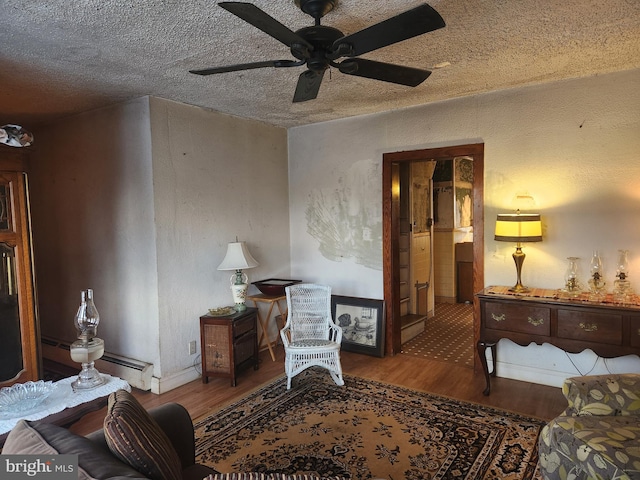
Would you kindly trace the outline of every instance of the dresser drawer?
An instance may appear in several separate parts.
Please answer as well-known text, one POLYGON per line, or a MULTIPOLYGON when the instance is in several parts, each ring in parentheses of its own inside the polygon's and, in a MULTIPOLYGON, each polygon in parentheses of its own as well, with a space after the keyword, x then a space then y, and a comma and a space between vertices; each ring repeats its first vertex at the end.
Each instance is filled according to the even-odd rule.
POLYGON ((622 315, 613 313, 591 313, 583 311, 558 309, 558 321, 557 336, 561 338, 585 341, 615 345, 622 345, 622 315))
POLYGON ((484 313, 483 318, 485 323, 484 327, 489 329, 502 330, 510 332, 521 333, 543 336, 550 336, 550 308, 542 306, 533 306, 516 304, 493 302, 483 302, 484 313))
POLYGON ((255 334, 247 335, 238 341, 234 346, 235 360, 236 364, 240 364, 250 358, 254 355, 256 338, 255 340, 255 334))
POLYGON ((249 316, 234 322, 233 324, 234 340, 240 337, 244 334, 250 331, 254 330, 254 326, 255 320, 253 317, 249 316))
POLYGON ((633 347, 640 347, 640 316, 633 316, 629 318, 630 332, 630 345, 633 347))

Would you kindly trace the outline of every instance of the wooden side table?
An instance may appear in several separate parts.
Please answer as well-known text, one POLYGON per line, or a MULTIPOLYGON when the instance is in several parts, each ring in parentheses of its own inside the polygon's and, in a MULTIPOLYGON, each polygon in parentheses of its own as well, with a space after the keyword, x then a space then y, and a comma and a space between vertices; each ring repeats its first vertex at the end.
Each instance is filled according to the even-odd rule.
POLYGON ((200 317, 201 349, 202 377, 203 383, 208 383, 208 377, 221 377, 230 378, 231 386, 236 386, 237 373, 240 368, 246 365, 253 364, 255 371, 259 365, 258 352, 257 329, 256 321, 258 310, 254 308, 248 308, 244 311, 225 316, 204 315, 200 317))
POLYGON ((274 305, 277 305, 279 313, 285 320, 287 316, 286 295, 276 296, 270 296, 263 294, 257 294, 255 295, 248 295, 245 299, 253 301, 255 306, 258 311, 257 316, 262 330, 258 342, 258 348, 262 347, 263 342, 266 338, 266 344, 269 350, 272 360, 275 361, 275 354, 272 346, 277 343, 278 338, 271 340, 268 331, 269 324, 273 316, 273 311, 274 305), (265 303, 269 304, 267 315, 263 317, 258 307, 258 303, 265 303), (280 302, 284 300, 285 304, 284 311, 280 303, 280 302))

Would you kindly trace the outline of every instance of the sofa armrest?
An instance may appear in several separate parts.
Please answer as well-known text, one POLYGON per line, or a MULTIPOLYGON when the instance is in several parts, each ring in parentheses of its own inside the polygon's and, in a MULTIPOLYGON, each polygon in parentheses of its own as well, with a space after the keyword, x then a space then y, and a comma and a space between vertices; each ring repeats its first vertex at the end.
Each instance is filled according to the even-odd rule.
POLYGON ((181 461, 183 470, 195 464, 195 440, 193 423, 189 414, 185 407, 177 403, 168 403, 157 407, 153 408, 148 411, 152 418, 159 424, 163 431, 167 434, 181 461))
MULTIPOLYGON (((193 425, 192 421, 188 412, 182 405, 175 403, 169 403, 147 410, 150 415, 167 435, 170 440, 180 459, 183 470, 195 465, 195 441, 193 425)), ((106 451, 110 451, 106 442, 103 429, 101 429, 86 436, 106 451)))
POLYGON ((570 416, 593 415, 626 415, 640 416, 640 374, 609 374, 603 375, 573 377, 565 379, 562 389, 563 393, 568 402, 568 406, 563 415, 570 416))

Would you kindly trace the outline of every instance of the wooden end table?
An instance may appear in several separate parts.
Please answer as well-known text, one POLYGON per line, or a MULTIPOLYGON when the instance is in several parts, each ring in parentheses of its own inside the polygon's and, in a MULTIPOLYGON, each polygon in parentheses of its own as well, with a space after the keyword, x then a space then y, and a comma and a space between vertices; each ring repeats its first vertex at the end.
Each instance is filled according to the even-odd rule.
POLYGON ((257 314, 257 309, 248 307, 245 311, 219 316, 208 314, 200 317, 201 348, 202 382, 208 383, 208 377, 222 377, 229 378, 232 386, 236 386, 237 372, 243 366, 252 364, 257 371, 259 364, 256 320, 257 314))

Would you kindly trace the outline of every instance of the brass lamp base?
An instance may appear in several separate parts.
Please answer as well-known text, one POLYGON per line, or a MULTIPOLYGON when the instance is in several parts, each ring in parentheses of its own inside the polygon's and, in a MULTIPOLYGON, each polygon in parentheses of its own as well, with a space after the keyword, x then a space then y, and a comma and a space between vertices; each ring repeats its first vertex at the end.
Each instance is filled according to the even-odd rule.
POLYGON ((508 290, 509 292, 518 293, 527 293, 531 291, 528 287, 524 286, 520 283, 518 283, 508 290))
POLYGON ((509 289, 510 292, 519 293, 526 293, 530 291, 529 288, 522 285, 521 278, 522 265, 526 256, 522 251, 520 244, 517 244, 516 249, 512 256, 514 260, 516 266, 517 276, 517 281, 515 286, 509 289))

